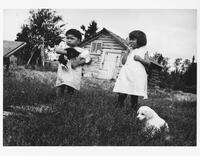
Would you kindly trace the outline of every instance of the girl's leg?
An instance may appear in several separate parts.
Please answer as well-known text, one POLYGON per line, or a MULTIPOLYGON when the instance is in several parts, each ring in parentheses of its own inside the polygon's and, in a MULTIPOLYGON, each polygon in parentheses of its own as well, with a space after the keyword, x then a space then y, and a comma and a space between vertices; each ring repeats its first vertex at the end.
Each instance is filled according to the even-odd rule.
POLYGON ((138 96, 132 95, 131 96, 131 107, 135 110, 137 110, 138 104, 138 96))
POLYGON ((58 86, 56 89, 56 93, 57 97, 60 97, 64 95, 64 91, 66 86, 64 85, 60 85, 62 86, 58 86))
POLYGON ((74 88, 73 88, 69 86, 68 85, 67 92, 68 94, 72 95, 74 92, 74 88))
POLYGON ((121 109, 124 105, 124 100, 126 99, 127 95, 128 94, 125 94, 119 93, 117 106, 115 107, 120 107, 121 109))

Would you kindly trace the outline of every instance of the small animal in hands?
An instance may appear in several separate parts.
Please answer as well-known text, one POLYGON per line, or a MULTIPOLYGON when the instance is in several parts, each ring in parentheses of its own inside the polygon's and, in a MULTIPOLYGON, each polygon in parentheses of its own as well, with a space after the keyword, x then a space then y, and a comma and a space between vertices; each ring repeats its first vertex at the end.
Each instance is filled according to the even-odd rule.
POLYGON ((166 121, 160 117, 159 116, 154 110, 147 106, 142 106, 138 109, 137 113, 137 117, 136 118, 140 121, 142 121, 144 125, 143 124, 142 131, 145 132, 149 133, 149 136, 152 137, 156 134, 160 133, 162 131, 166 132, 164 133, 169 133, 169 127, 166 121))
POLYGON ((61 54, 58 59, 59 62, 64 65, 67 66, 68 59, 69 60, 73 59, 77 57, 78 57, 80 53, 75 49, 73 48, 66 48, 65 50, 68 52, 65 54, 61 54))
POLYGON ((67 63, 68 61, 64 54, 61 54, 58 59, 59 63, 65 65, 63 66, 67 66, 67 63))
POLYGON ((69 60, 70 60, 79 56, 80 53, 75 49, 73 48, 66 48, 65 51, 66 49, 67 53, 66 55, 69 60))

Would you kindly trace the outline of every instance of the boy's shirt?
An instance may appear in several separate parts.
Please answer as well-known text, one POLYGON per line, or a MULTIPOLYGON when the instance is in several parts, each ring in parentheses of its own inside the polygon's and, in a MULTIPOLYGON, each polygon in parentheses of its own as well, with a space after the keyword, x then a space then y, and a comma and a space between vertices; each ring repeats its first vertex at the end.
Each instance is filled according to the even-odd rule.
MULTIPOLYGON (((71 68, 71 61, 69 61, 68 67, 69 67, 68 69, 62 68, 62 64, 59 64, 57 74, 56 86, 66 85, 71 87, 77 90, 80 90, 81 79, 82 75, 82 66, 80 66, 74 69, 71 68)), ((90 60, 90 55, 89 50, 78 47, 73 47, 80 53, 79 57, 84 58, 86 63, 88 63, 90 60)), ((61 43, 58 47, 62 49, 65 49, 70 47, 65 43, 61 43)))

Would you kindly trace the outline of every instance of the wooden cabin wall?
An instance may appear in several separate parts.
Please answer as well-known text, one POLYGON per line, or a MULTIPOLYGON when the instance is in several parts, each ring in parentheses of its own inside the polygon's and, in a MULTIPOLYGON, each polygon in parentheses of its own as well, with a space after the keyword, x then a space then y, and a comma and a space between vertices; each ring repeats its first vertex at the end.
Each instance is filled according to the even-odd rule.
POLYGON ((151 66, 151 74, 148 80, 148 85, 151 87, 155 86, 159 86, 160 82, 160 76, 161 68, 160 68, 153 64, 151 64, 152 68, 151 66))
MULTIPOLYGON (((125 48, 123 47, 118 43, 109 35, 106 35, 105 34, 101 35, 98 39, 94 40, 95 41, 102 42, 103 43, 102 48, 104 50, 108 49, 111 50, 109 49, 118 50, 125 50, 125 48)), ((91 42, 94 42, 92 41, 83 46, 86 48, 89 50, 90 50, 91 44, 91 42)))
MULTIPOLYGON (((106 52, 110 52, 118 54, 121 56, 122 51, 123 51, 126 49, 123 47, 117 42, 109 35, 103 34, 98 38, 90 42, 83 46, 85 48, 89 50, 90 52, 91 47, 91 43, 95 41, 100 42, 102 42, 102 51, 106 52)), ((101 72, 100 65, 102 59, 103 53, 98 54, 92 53, 90 54, 92 61, 91 65, 88 65, 84 66, 84 76, 89 77, 94 77, 98 78, 99 73, 101 72)), ((119 72, 120 68, 118 65, 116 68, 116 74, 120 73, 119 72)))

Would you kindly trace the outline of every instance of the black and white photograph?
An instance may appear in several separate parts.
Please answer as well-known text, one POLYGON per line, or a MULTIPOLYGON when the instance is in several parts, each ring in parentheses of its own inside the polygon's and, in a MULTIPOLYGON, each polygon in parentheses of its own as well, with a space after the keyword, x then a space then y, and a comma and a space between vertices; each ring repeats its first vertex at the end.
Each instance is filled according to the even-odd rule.
POLYGON ((128 147, 139 146, 197 146, 197 9, 88 9, 66 9, 49 7, 45 8, 3 9, 3 114, 3 146, 104 146, 124 146, 128 147))

